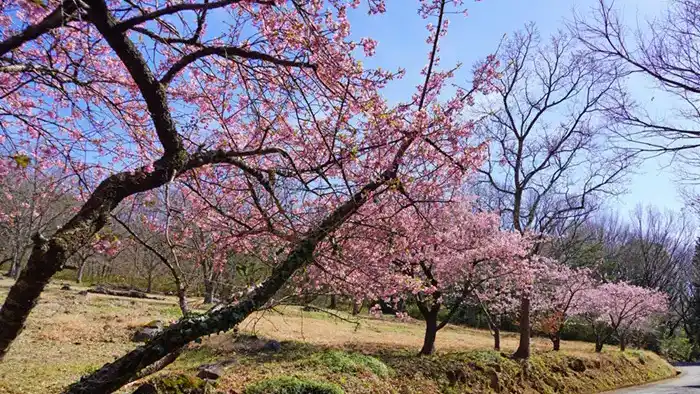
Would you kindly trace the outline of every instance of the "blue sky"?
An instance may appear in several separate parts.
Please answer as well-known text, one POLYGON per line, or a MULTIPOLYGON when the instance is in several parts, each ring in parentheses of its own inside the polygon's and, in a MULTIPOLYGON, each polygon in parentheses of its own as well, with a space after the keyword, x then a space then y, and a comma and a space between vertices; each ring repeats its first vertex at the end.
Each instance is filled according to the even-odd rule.
MULTIPOLYGON (((466 0, 465 5, 469 11, 469 17, 451 15, 449 32, 441 50, 442 65, 448 67, 461 60, 467 72, 473 63, 494 51, 503 36, 523 27, 527 22, 535 22, 543 37, 563 28, 566 21, 571 20, 574 10, 585 15, 597 4, 598 0, 485 0, 478 2, 466 0)), ((369 18, 365 15, 350 15, 353 25, 353 36, 370 36, 379 41, 376 56, 367 63, 372 66, 380 65, 384 68, 405 67, 407 74, 403 81, 392 86, 387 93, 390 100, 401 100, 413 93, 414 86, 419 83, 418 73, 425 63, 428 47, 425 43, 425 26, 428 22, 417 15, 416 1, 402 0, 387 0, 387 15, 369 18)), ((662 158, 647 161, 632 174, 627 188, 628 193, 610 202, 611 208, 618 209, 624 213, 633 208, 638 203, 654 205, 662 209, 680 210, 684 205, 677 191, 677 185, 672 181, 673 171, 668 166, 668 160, 662 158)), ((621 11, 626 24, 633 28, 664 11, 668 4, 667 0, 616 0, 615 7, 621 11)), ((632 92, 639 100, 651 95, 650 84, 640 83, 632 87, 632 92)))

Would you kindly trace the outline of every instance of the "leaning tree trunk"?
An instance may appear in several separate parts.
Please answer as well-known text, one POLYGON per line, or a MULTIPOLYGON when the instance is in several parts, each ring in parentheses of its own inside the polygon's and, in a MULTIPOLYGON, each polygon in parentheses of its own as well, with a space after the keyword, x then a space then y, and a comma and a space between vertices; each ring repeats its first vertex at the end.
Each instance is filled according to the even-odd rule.
POLYGON ((285 260, 275 268, 266 280, 232 304, 213 309, 201 316, 189 316, 168 327, 150 341, 111 363, 107 364, 68 388, 65 394, 112 393, 127 383, 142 370, 183 346, 203 336, 226 331, 236 326, 252 313, 263 306, 283 287, 296 271, 310 263, 317 245, 330 233, 334 231, 341 225, 365 203, 369 195, 395 176, 396 168, 384 172, 379 180, 366 185, 298 241, 285 260))
POLYGON ((530 355, 530 301, 529 297, 522 297, 520 311, 520 335, 519 346, 513 356, 513 358, 520 359, 527 359, 530 355))
POLYGON ((184 166, 187 155, 171 157, 167 156, 157 162, 156 170, 149 173, 140 170, 115 174, 107 178, 98 186, 79 212, 47 240, 37 233, 33 237, 33 247, 25 268, 21 271, 17 280, 10 290, 0 311, 0 361, 4 357, 10 345, 22 330, 28 316, 51 277, 62 269, 68 258, 91 239, 106 223, 112 210, 125 198, 131 195, 158 187, 169 181, 172 174, 184 166))
POLYGON ((418 355, 430 355, 434 353, 435 349, 435 345, 436 337, 438 329, 438 324, 437 320, 438 316, 437 310, 432 309, 423 314, 424 315, 426 326, 423 345, 418 355))

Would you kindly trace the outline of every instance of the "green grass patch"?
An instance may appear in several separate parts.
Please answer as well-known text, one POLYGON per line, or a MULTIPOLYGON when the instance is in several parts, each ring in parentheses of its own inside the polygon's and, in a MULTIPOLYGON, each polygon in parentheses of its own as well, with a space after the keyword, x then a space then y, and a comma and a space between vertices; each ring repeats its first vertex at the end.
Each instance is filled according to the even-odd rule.
POLYGON ((344 394, 344 391, 337 385, 330 383, 308 379, 304 379, 291 376, 281 376, 265 379, 247 386, 244 392, 246 394, 344 394))
POLYGON ((313 355, 307 362, 317 365, 323 365, 331 371, 338 373, 349 373, 354 374, 359 372, 368 371, 379 377, 386 377, 390 375, 391 369, 382 361, 374 357, 365 355, 358 353, 350 353, 337 350, 329 350, 313 355))

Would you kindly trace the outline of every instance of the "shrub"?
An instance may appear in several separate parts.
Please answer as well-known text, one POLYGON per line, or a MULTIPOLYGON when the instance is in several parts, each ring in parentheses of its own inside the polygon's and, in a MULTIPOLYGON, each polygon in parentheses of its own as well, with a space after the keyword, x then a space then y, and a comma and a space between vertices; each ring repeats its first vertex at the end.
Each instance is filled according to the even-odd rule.
POLYGON ((344 373, 356 373, 362 371, 369 371, 378 376, 385 377, 389 375, 390 371, 389 367, 380 360, 376 358, 357 353, 347 353, 342 351, 330 350, 313 356, 311 362, 315 364, 320 364, 325 366, 333 372, 344 373))
POLYGON ((693 346, 685 336, 674 336, 666 338, 660 339, 660 352, 662 356, 671 361, 688 361, 692 360, 693 346))
POLYGON ((337 385, 329 383, 316 381, 308 379, 301 379, 296 377, 286 376, 279 376, 281 377, 270 378, 248 385, 245 389, 244 394, 344 394, 344 391, 337 385))

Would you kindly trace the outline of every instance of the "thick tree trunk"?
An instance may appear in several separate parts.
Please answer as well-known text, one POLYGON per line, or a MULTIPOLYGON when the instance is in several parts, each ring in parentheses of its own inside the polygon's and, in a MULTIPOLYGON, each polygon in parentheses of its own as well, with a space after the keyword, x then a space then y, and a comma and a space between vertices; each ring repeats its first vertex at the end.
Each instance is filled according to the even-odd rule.
POLYGON ((336 295, 331 295, 330 298, 330 303, 328 308, 331 309, 337 309, 337 299, 336 295))
POLYGON ((425 314, 424 315, 426 326, 424 340, 422 349, 420 351, 419 355, 430 355, 434 353, 435 349, 435 342, 438 329, 437 316, 437 311, 432 310, 425 314))
POLYGON ((264 282, 239 298, 237 302, 218 308, 214 308, 202 316, 185 317, 167 328, 150 341, 94 372, 67 388, 64 394, 112 393, 127 383, 142 370, 179 348, 203 336, 226 331, 236 326, 252 313, 266 304, 298 269, 307 265, 311 262, 315 248, 327 235, 335 230, 342 224, 366 202, 369 195, 389 180, 395 178, 396 170, 383 172, 381 180, 369 184, 364 187, 338 208, 296 244, 282 263, 276 266, 264 282))
POLYGON ((500 350, 500 330, 498 327, 494 327, 496 328, 493 328, 494 348, 496 350, 500 350))
MULTIPOLYGON (((284 262, 274 269, 272 273, 262 284, 240 298, 236 303, 214 309, 203 316, 186 317, 165 329, 155 338, 113 362, 106 365, 68 388, 65 394, 112 393, 127 383, 140 371, 176 350, 202 336, 229 330, 241 322, 254 311, 264 306, 285 283, 297 269, 311 262, 313 250, 323 236, 313 233, 314 237, 301 243, 292 251, 284 262)), ((327 233, 329 225, 324 221, 317 231, 327 233)))
POLYGON ((626 337, 624 336, 620 336, 619 340, 620 348, 621 351, 625 351, 626 349, 626 337))
POLYGON ((519 346, 513 356, 513 358, 520 359, 525 359, 529 358, 530 354, 530 301, 529 297, 522 297, 520 311, 520 335, 519 346))
POLYGON ((559 351, 560 349, 560 343, 561 341, 560 332, 556 332, 550 336, 553 346, 553 350, 555 351, 559 351))
POLYGON ((62 250, 52 245, 47 245, 45 240, 35 237, 35 246, 25 269, 21 271, 17 280, 10 290, 0 312, 0 361, 3 359, 10 345, 23 329, 26 319, 52 275, 59 270, 61 265, 66 260, 64 255, 60 254, 62 250))

